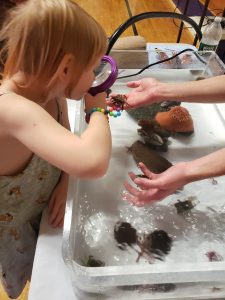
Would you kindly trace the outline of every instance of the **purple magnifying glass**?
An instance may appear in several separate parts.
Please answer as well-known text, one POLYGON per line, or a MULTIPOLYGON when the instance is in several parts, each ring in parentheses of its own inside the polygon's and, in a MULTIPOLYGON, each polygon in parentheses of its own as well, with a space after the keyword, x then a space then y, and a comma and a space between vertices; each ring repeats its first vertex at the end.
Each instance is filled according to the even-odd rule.
POLYGON ((110 56, 106 55, 102 57, 101 62, 99 66, 95 71, 96 76, 92 86, 89 90, 89 93, 94 96, 95 95, 104 91, 106 91, 113 85, 116 80, 118 73, 118 69, 115 60, 110 56))

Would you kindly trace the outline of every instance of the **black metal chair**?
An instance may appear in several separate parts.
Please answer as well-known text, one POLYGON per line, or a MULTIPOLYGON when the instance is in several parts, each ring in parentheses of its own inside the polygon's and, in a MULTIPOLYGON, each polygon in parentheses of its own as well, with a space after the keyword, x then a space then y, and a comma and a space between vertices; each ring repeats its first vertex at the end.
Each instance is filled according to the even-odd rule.
POLYGON ((185 15, 171 12, 146 12, 133 16, 126 21, 118 27, 109 39, 109 43, 107 51, 107 56, 109 54, 113 46, 117 40, 127 28, 137 22, 145 19, 156 18, 168 18, 179 19, 188 23, 192 26, 196 33, 196 35, 199 40, 200 41, 202 37, 202 33, 199 26, 198 25, 195 21, 185 15))

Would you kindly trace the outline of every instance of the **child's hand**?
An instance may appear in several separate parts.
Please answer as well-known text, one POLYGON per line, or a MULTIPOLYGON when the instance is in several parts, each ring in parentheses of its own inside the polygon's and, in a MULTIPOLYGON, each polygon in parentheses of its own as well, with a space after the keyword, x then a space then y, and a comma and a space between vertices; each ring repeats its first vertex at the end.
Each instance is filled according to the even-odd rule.
POLYGON ((63 227, 64 220, 65 210, 67 195, 68 181, 61 178, 60 182, 57 185, 52 193, 48 208, 48 223, 53 227, 63 227))
POLYGON ((107 93, 103 92, 93 96, 89 94, 86 94, 84 98, 85 102, 85 109, 87 112, 91 111, 92 108, 101 108, 106 109, 107 105, 106 100, 106 94, 107 93))

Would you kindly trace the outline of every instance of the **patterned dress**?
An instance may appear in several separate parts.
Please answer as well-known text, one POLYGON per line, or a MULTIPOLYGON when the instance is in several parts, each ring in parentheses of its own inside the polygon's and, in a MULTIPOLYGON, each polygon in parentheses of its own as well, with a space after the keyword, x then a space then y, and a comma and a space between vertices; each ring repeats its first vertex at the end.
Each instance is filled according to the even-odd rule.
POLYGON ((41 214, 43 210, 46 206, 54 189, 60 178, 61 171, 47 162, 35 155, 33 155, 31 160, 25 169, 19 174, 15 176, 0 176, 0 272, 2 283, 7 293, 10 298, 17 298, 22 291, 26 283, 31 277, 32 268, 41 214))

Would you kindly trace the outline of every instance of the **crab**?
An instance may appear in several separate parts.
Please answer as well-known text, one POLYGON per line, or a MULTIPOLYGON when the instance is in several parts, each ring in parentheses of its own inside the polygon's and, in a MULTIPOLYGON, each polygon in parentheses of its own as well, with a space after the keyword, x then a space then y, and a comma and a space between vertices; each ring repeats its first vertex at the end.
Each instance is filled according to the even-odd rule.
POLYGON ((139 239, 137 244, 138 244, 141 250, 138 254, 138 256, 136 260, 137 263, 142 255, 144 254, 148 254, 147 255, 151 260, 151 258, 160 260, 164 260, 163 259, 162 257, 170 252, 172 244, 172 240, 170 236, 163 230, 156 230, 148 234, 144 234, 143 239, 140 243, 139 239))
POLYGON ((82 260, 82 264, 87 267, 104 267, 105 265, 105 263, 100 260, 95 259, 94 256, 90 255, 89 256, 87 262, 86 262, 82 260))
POLYGON ((125 104, 127 107, 131 107, 126 101, 127 98, 126 95, 122 94, 118 94, 110 97, 110 101, 112 104, 113 105, 121 109, 121 110, 125 110, 124 109, 125 104))
POLYGON ((187 200, 181 201, 178 199, 178 203, 177 201, 174 205, 175 206, 177 210, 177 214, 183 214, 188 212, 192 210, 196 205, 197 204, 193 201, 197 199, 194 197, 188 197, 187 200))
POLYGON ((166 232, 162 230, 156 230, 150 233, 146 234, 146 233, 141 236, 137 234, 137 231, 130 223, 126 222, 119 221, 115 224, 114 231, 114 237, 118 244, 118 246, 122 251, 127 250, 127 246, 131 247, 138 255, 136 261, 139 262, 140 258, 144 256, 148 259, 149 263, 153 263, 154 259, 163 260, 164 255, 169 253, 172 244, 172 240, 170 236, 166 232))
POLYGON ((127 245, 131 247, 132 247, 132 245, 137 243, 138 238, 137 233, 135 228, 131 226, 131 224, 127 222, 123 222, 119 221, 115 224, 114 231, 114 237, 117 242, 118 242, 118 246, 121 250, 125 250, 127 245))

